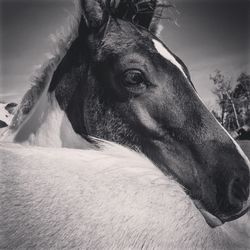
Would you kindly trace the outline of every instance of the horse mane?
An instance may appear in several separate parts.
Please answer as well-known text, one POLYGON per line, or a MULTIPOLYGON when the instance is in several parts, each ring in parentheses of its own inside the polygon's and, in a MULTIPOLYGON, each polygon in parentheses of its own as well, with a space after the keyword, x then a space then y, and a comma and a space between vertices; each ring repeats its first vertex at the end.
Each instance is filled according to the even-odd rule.
POLYGON ((142 26, 148 28, 151 32, 159 35, 160 32, 163 27, 158 23, 163 19, 173 20, 172 18, 166 14, 166 10, 176 7, 168 0, 113 0, 111 3, 111 12, 113 12, 115 16, 133 23, 133 24, 142 26))
POLYGON ((44 61, 40 68, 36 69, 30 79, 31 87, 26 93, 23 97, 21 101, 9 127, 14 130, 18 129, 21 124, 22 124, 30 113, 34 106, 38 101, 45 89, 48 88, 53 74, 70 47, 73 42, 78 36, 78 30, 81 18, 82 12, 81 14, 80 0, 73 0, 75 7, 74 13, 69 16, 67 21, 65 25, 60 28, 56 33, 50 36, 53 46, 53 48, 49 55, 48 59, 44 61))
MULTIPOLYGON (((31 112, 33 108, 38 102, 42 94, 48 88, 53 75, 58 66, 75 40, 78 36, 78 32, 82 15, 81 4, 81 0, 72 0, 75 6, 74 13, 69 16, 65 25, 58 30, 55 34, 50 36, 54 48, 49 57, 41 66, 41 67, 34 72, 30 79, 31 87, 26 93, 22 99, 13 118, 9 128, 16 131, 26 119, 31 112)), ((157 27, 162 28, 159 25, 159 20, 164 19, 172 19, 164 16, 164 10, 174 6, 167 0, 110 0, 110 10, 111 14, 117 17, 128 21, 140 26, 146 26, 150 24, 149 28, 151 32, 156 33, 157 27), (140 17, 140 22, 135 18, 140 17)))

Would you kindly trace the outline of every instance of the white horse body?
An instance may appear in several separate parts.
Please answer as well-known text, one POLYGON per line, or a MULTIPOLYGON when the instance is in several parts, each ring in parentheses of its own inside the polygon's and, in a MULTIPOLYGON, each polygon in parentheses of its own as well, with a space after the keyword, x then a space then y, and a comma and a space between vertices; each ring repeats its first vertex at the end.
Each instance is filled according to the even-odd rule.
POLYGON ((249 239, 249 228, 247 215, 233 223, 229 223, 215 229, 209 227, 181 186, 169 177, 165 176, 159 169, 143 156, 119 145, 103 142, 102 150, 82 150, 61 148, 49 148, 22 146, 15 144, 2 143, 0 153, 1 164, 0 177, 1 217, 0 230, 0 249, 108 249, 248 249, 250 244, 249 239))

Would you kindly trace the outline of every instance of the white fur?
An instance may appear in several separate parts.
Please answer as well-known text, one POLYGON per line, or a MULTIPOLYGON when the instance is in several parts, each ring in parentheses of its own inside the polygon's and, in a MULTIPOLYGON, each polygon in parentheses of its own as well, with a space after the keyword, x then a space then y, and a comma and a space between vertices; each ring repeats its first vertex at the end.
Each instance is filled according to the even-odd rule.
POLYGON ((13 115, 8 112, 5 108, 7 104, 0 103, 0 120, 6 123, 7 125, 10 124, 11 120, 13 116, 13 115))
POLYGON ((18 142, 27 145, 32 145, 50 147, 59 147, 78 148, 82 149, 91 148, 94 147, 79 135, 75 133, 69 120, 66 114, 60 107, 55 97, 54 93, 48 95, 46 89, 33 111, 19 129, 13 133, 10 129, 1 139, 2 141, 9 142, 18 142))
POLYGON ((249 245, 249 225, 246 217, 241 218, 241 230, 243 237, 239 238, 236 222, 214 229, 209 227, 181 186, 170 178, 166 176, 146 158, 130 150, 112 143, 103 142, 103 151, 88 150, 44 148, 23 146, 12 144, 0 144, 0 157, 1 161, 0 172, 0 202, 1 206, 0 221, 0 249, 121 249, 247 249, 249 245))
POLYGON ((155 47, 159 54, 163 55, 162 56, 173 64, 181 71, 183 75, 187 78, 187 76, 184 71, 182 67, 177 61, 175 58, 166 48, 161 42, 155 39, 153 39, 153 42, 155 47))

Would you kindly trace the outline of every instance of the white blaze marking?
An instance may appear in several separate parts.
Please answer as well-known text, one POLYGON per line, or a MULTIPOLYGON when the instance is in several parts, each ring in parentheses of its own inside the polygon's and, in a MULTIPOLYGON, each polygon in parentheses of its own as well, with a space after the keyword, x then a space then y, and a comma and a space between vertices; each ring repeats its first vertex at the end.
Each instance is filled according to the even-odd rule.
MULTIPOLYGON (((153 39, 153 40, 155 47, 160 54, 166 59, 176 66, 183 74, 187 79, 187 76, 184 71, 182 67, 176 60, 172 54, 166 49, 162 43, 157 40, 153 39)), ((250 170, 250 163, 248 158, 241 148, 238 144, 226 130, 215 118, 216 121, 220 126, 226 133, 229 136, 236 148, 239 153, 245 161, 249 168, 250 170)), ((200 97, 197 92, 195 92, 197 96, 201 101, 203 103, 202 99, 200 97)), ((207 106, 204 103, 205 107, 207 106)), ((208 112, 210 112, 209 110, 208 112)))
POLYGON ((166 49, 162 43, 154 39, 152 40, 154 44, 156 49, 159 53, 160 54, 166 59, 176 66, 183 74, 187 79, 187 76, 184 71, 182 66, 178 63, 174 56, 166 49))
MULTIPOLYGON (((155 47, 160 54, 166 59, 176 66, 183 74, 187 79, 187 76, 184 71, 182 67, 176 60, 172 54, 166 49, 162 43, 157 40, 153 39, 153 44, 154 42, 155 47)), ((249 168, 250 170, 250 162, 248 158, 241 148, 238 144, 226 130, 215 118, 216 121, 225 132, 230 138, 235 146, 236 148, 236 149, 245 161, 249 168)), ((201 101, 204 105, 206 108, 206 106, 203 102, 203 101, 200 97, 196 91, 195 92, 197 96, 201 101)), ((209 109, 208 112, 210 112, 209 109)))

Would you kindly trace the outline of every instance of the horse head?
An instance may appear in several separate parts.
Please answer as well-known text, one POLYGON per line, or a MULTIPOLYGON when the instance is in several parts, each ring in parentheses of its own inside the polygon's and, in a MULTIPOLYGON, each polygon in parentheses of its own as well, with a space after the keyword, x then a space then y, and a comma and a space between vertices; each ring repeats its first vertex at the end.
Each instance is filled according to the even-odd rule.
POLYGON ((249 196, 249 163, 245 155, 236 143, 206 108, 199 97, 193 85, 187 69, 183 62, 167 48, 163 42, 155 35, 156 29, 165 1, 128 1, 80 0, 81 16, 79 23, 78 35, 55 71, 49 85, 48 92, 55 94, 58 103, 65 112, 75 132, 83 136, 91 136, 119 143, 132 148, 144 154, 150 159, 167 175, 172 175, 186 190, 202 213, 208 223, 213 226, 238 218, 247 211, 248 207, 247 201, 249 196), (132 11, 124 13, 124 8, 128 2, 137 7, 143 2, 148 4, 147 19, 143 20, 143 15, 132 11))

